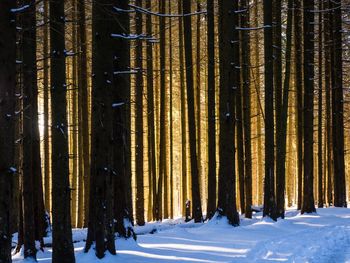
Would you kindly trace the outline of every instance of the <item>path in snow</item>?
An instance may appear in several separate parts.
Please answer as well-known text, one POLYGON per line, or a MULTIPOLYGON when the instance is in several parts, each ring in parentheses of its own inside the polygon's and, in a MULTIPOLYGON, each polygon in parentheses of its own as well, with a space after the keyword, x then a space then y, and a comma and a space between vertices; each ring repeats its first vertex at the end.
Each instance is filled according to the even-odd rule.
MULTIPOLYGON (((88 263, 92 262, 109 263, 129 262, 134 263, 197 262, 210 263, 233 262, 290 262, 335 263, 350 262, 350 209, 333 208, 317 209, 317 214, 301 215, 295 210, 289 210, 286 215, 286 219, 275 222, 268 219, 261 219, 261 214, 256 214, 252 220, 243 219, 240 227, 234 228, 227 224, 226 220, 217 218, 207 223, 202 224, 184 223, 180 220, 176 221, 167 220, 162 223, 150 223, 143 227, 137 227, 136 230, 139 234, 137 243, 131 240, 126 241, 118 239, 116 243, 117 249, 117 256, 106 255, 102 261, 96 261, 93 250, 87 254, 82 253, 84 242, 75 243, 77 263, 88 263), (147 234, 153 229, 158 230, 153 234, 147 234)), ((38 254, 39 262, 50 262, 51 252, 47 250, 38 254)), ((74 240, 78 241, 84 238, 86 231, 74 230, 74 240)), ((23 263, 21 256, 15 255, 14 262, 23 263)))

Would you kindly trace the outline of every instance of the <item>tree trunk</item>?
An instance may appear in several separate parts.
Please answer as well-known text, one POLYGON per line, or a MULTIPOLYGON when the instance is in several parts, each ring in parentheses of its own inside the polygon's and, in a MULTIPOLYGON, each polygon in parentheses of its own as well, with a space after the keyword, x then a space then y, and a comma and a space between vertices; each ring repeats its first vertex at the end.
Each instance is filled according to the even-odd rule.
POLYGON ((301 210, 302 200, 302 188, 303 180, 302 182, 303 174, 303 113, 303 87, 302 66, 302 31, 303 33, 302 23, 301 0, 295 0, 294 5, 294 32, 295 40, 294 38, 295 52, 295 82, 297 98, 296 99, 297 120, 296 124, 297 142, 297 165, 298 199, 297 208, 301 210))
MULTIPOLYGON (((291 69, 291 60, 292 42, 293 10, 293 0, 288 0, 287 30, 286 35, 287 33, 286 54, 285 59, 286 63, 285 68, 285 76, 282 94, 281 108, 276 108, 276 111, 280 112, 279 121, 277 124, 277 128, 276 143, 277 148, 276 161, 276 188, 277 212, 279 217, 284 218, 285 208, 286 175, 286 166, 285 168, 286 160, 287 134, 288 113, 289 97, 289 92, 291 69)), ((277 74, 280 74, 279 70, 277 74)))
POLYGON ((219 2, 219 38, 220 76, 220 92, 219 115, 220 122, 219 157, 220 162, 219 166, 218 211, 220 215, 227 217, 230 224, 235 226, 239 225, 239 216, 236 207, 236 198, 235 183, 236 179, 235 172, 235 101, 236 91, 240 84, 239 80, 240 76, 239 66, 239 32, 235 29, 238 24, 238 15, 234 12, 238 10, 238 3, 227 0, 223 0, 219 2), (230 13, 228 10, 234 10, 230 13))
POLYGON ((274 174, 274 111, 273 107, 274 103, 274 81, 273 58, 273 39, 272 16, 272 9, 273 11, 272 1, 268 0, 264 0, 264 50, 265 72, 265 170, 264 193, 264 208, 263 215, 271 218, 275 221, 277 216, 276 211, 276 205, 274 189, 275 185, 274 174))
MULTIPOLYGON (((323 195, 323 172, 322 139, 322 135, 323 131, 322 126, 322 122, 323 98, 322 94, 323 90, 323 21, 323 14, 319 12, 318 17, 318 30, 319 34, 318 53, 318 104, 318 208, 322 208, 324 204, 323 195)), ((323 10, 323 1, 319 1, 319 5, 318 6, 319 10, 323 10)))
POLYGON ((334 62, 332 68, 332 133, 333 143, 334 165, 334 206, 339 207, 346 207, 346 192, 345 171, 344 148, 344 106, 343 83, 342 42, 342 1, 334 2, 332 0, 330 6, 333 11, 333 26, 331 29, 333 33, 332 38, 333 41, 332 46, 332 57, 334 62))
MULTIPOLYGON (((252 218, 252 212, 251 208, 252 204, 252 161, 251 138, 251 108, 250 71, 250 35, 248 30, 244 30, 241 32, 242 44, 242 72, 243 104, 243 115, 244 137, 244 156, 245 162, 244 161, 245 168, 244 175, 245 203, 245 210, 244 208, 246 218, 252 218)), ((246 11, 243 13, 241 13, 241 26, 244 28, 250 28, 250 18, 249 1, 245 0, 242 0, 240 9, 246 11)))
MULTIPOLYGON (((186 73, 187 98, 188 118, 189 135, 190 143, 190 153, 191 173, 192 199, 192 215, 196 223, 203 221, 202 213, 200 193, 199 182, 199 175, 197 157, 197 153, 196 144, 197 142, 195 117, 194 100, 194 92, 193 71, 192 67, 193 63, 192 56, 192 37, 191 20, 191 16, 184 16, 184 35, 185 51, 186 73)), ((183 0, 183 14, 191 14, 191 0, 183 0)))
POLYGON ((207 0, 207 37, 208 41, 207 48, 208 63, 207 68, 208 73, 207 80, 207 98, 208 102, 207 107, 208 121, 207 119, 208 127, 208 146, 207 150, 208 154, 208 195, 207 214, 207 218, 210 219, 212 218, 215 212, 216 208, 216 196, 217 192, 216 185, 216 127, 215 95, 216 97, 215 88, 215 34, 214 25, 215 21, 214 16, 214 0, 207 0))
MULTIPOLYGON (((155 127, 154 123, 155 119, 154 96, 154 88, 153 81, 154 77, 153 66, 153 43, 149 41, 146 48, 147 56, 147 112, 148 134, 148 157, 149 163, 148 167, 149 171, 149 181, 150 185, 149 190, 149 203, 153 205, 151 206, 153 210, 152 214, 154 220, 156 213, 155 209, 156 205, 155 205, 157 193, 156 184, 157 171, 156 166, 155 138, 155 127)), ((148 15, 146 18, 146 27, 147 35, 153 35, 152 24, 152 16, 148 15)), ((151 11, 151 0, 146 0, 146 9, 151 11)))
POLYGON ((0 109, 0 123, 1 127, 0 136, 0 157, 0 218, 0 262, 7 263, 11 263, 11 244, 12 234, 10 230, 11 220, 12 178, 12 174, 17 170, 13 167, 14 163, 14 146, 15 122, 14 118, 15 104, 16 72, 15 64, 16 56, 16 32, 14 20, 15 18, 10 10, 15 7, 15 1, 9 0, 0 1, 0 46, 2 47, 0 50, 0 96, 1 100, 0 109))
POLYGON ((303 199, 301 213, 311 213, 316 211, 314 204, 313 182, 314 178, 313 163, 314 165, 313 150, 313 126, 314 120, 313 116, 314 100, 313 102, 314 96, 314 45, 314 1, 310 0, 308 1, 304 0, 304 40, 304 49, 303 54, 304 66, 303 70, 304 82, 304 110, 303 114, 304 120, 304 164, 303 199))
MULTIPOLYGON (((145 225, 144 212, 144 193, 143 158, 143 95, 143 70, 142 59, 143 53, 142 40, 137 40, 136 45, 135 60, 135 65, 137 69, 135 88, 135 105, 136 109, 135 124, 136 128, 135 133, 135 141, 136 147, 135 152, 136 156, 135 163, 136 171, 135 169, 136 179, 136 223, 140 226, 145 225)), ((136 34, 141 35, 142 33, 142 14, 139 12, 137 12, 135 17, 136 21, 136 34)), ((142 0, 137 0, 135 5, 142 7, 142 0)))
MULTIPOLYGON (((182 193, 182 198, 181 202, 182 208, 182 213, 184 216, 186 209, 186 202, 188 198, 187 179, 187 136, 186 113, 186 91, 185 87, 184 64, 184 59, 183 36, 184 38, 183 29, 183 19, 181 16, 179 19, 179 53, 180 75, 180 87, 181 99, 180 97, 181 103, 181 159, 182 157, 181 163, 182 193)), ((178 0, 178 13, 181 14, 182 12, 182 1, 178 0)))
MULTIPOLYGON (((136 238, 133 228, 133 216, 131 190, 131 143, 130 104, 130 77, 129 73, 130 67, 130 45, 129 40, 121 39, 116 38, 113 42, 114 54, 114 84, 112 97, 114 106, 113 111, 113 164, 115 176, 114 181, 114 216, 116 220, 116 231, 119 236, 126 238, 132 237, 136 238)), ((129 20, 129 13, 121 12, 117 14, 117 20, 114 17, 112 31, 113 33, 130 35, 129 20)), ((113 3, 115 7, 125 10, 128 8, 129 0, 124 0, 113 3)))
POLYGON ((95 243, 96 256, 100 259, 104 257, 106 250, 113 255, 115 254, 115 239, 113 217, 113 179, 115 175, 113 168, 113 139, 112 116, 113 58, 113 47, 111 39, 111 35, 113 28, 110 6, 112 2, 108 0, 93 1, 92 12, 92 32, 93 36, 92 71, 94 75, 92 81, 92 128, 91 178, 89 220, 88 236, 86 242, 85 253, 89 250, 93 242, 95 243))

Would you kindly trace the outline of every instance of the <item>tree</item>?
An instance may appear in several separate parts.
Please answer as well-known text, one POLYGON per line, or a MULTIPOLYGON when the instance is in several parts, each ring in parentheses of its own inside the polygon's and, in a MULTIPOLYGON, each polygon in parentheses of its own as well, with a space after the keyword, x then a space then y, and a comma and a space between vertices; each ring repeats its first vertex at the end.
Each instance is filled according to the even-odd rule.
POLYGON ((311 213, 316 211, 314 204, 313 187, 313 179, 314 175, 313 170, 313 130, 313 125, 314 121, 313 117, 314 99, 314 11, 314 0, 309 1, 303 0, 304 12, 304 34, 303 32, 304 40, 303 60, 304 94, 304 109, 303 113, 304 123, 304 169, 303 192, 303 199, 301 213, 311 213))
POLYGON ((249 1, 245 0, 242 0, 240 9, 246 11, 241 14, 241 26, 246 29, 241 31, 241 35, 242 47, 241 52, 242 50, 242 74, 243 102, 243 110, 244 144, 244 187, 245 197, 244 205, 245 217, 250 218, 252 217, 252 208, 251 210, 252 202, 252 161, 251 138, 251 101, 250 78, 250 34, 248 30, 250 23, 249 24, 250 16, 249 1))
POLYGON ((282 91, 281 110, 277 108, 276 110, 280 112, 279 121, 276 128, 277 130, 276 142, 277 144, 276 167, 276 186, 277 212, 279 217, 284 218, 285 206, 286 173, 286 166, 285 168, 286 160, 287 138, 288 104, 289 106, 289 89, 290 85, 291 65, 292 41, 293 14, 292 10, 293 0, 289 0, 288 3, 287 26, 287 30, 286 34, 287 36, 285 61, 285 76, 282 91))
POLYGON ((343 84, 343 80, 342 39, 342 2, 340 1, 334 2, 330 0, 330 7, 332 8, 333 16, 332 41, 333 39, 332 48, 332 57, 333 61, 332 72, 332 131, 333 144, 334 164, 334 205, 337 207, 346 207, 346 192, 345 171, 344 148, 344 105, 343 84))
POLYGON ((264 193, 264 208, 263 215, 268 216, 274 220, 276 220, 276 204, 274 190, 274 186, 275 182, 274 177, 274 112, 273 108, 274 102, 274 83, 273 60, 273 39, 272 16, 272 12, 273 8, 271 0, 264 0, 264 42, 265 80, 265 170, 264 193))
POLYGON ((65 25, 64 2, 60 1, 50 0, 50 31, 51 69, 50 73, 51 85, 51 102, 52 124, 51 132, 52 136, 52 199, 53 231, 53 251, 52 262, 75 262, 70 218, 70 193, 69 178, 68 155, 68 141, 66 107, 66 95, 67 87, 66 83, 65 56, 65 25))
POLYGON ((214 11, 214 0, 207 0, 207 38, 208 43, 207 45, 208 67, 207 71, 208 71, 207 83, 208 87, 207 94, 208 102, 207 106, 208 118, 208 150, 207 148, 208 156, 208 195, 207 214, 207 218, 210 219, 214 215, 216 208, 216 196, 217 192, 216 187, 216 131, 215 124, 216 126, 215 95, 215 44, 214 11))
POLYGON ((0 109, 0 123, 2 128, 0 132, 0 141, 1 145, 0 150, 1 157, 0 162, 0 263, 11 263, 11 246, 12 234, 10 228, 11 212, 12 186, 12 174, 17 170, 13 167, 14 163, 14 140, 15 128, 14 121, 15 101, 16 73, 15 63, 16 57, 16 39, 15 20, 14 13, 10 10, 15 7, 15 1, 10 0, 0 1, 0 72, 0 96, 1 100, 0 109))
MULTIPOLYGON (((319 33, 318 50, 318 162, 318 208, 322 208, 324 204, 323 195, 323 171, 322 140, 322 135, 323 131, 322 126, 323 94, 323 55, 323 20, 324 16, 321 12, 318 16, 318 24, 319 22, 318 29, 319 33)), ((323 1, 320 1, 318 6, 319 10, 323 10, 323 1)))
POLYGON ((238 9, 238 3, 227 0, 221 0, 219 3, 219 36, 220 44, 219 48, 220 66, 220 90, 219 117, 220 121, 219 158, 220 161, 219 166, 218 211, 221 216, 227 217, 229 223, 235 226, 239 225, 239 216, 236 209, 235 172, 235 118, 235 101, 236 91, 240 85, 239 80, 240 76, 239 69, 239 34, 236 25, 238 25, 238 16, 236 12, 238 9))
POLYGON ((22 60, 22 69, 23 85, 22 89, 23 95, 22 127, 23 133, 23 160, 21 177, 22 203, 23 212, 21 210, 23 221, 23 231, 24 257, 36 259, 36 253, 35 240, 39 240, 43 247, 43 236, 45 232, 44 223, 45 214, 43 200, 41 172, 40 147, 40 137, 38 129, 38 125, 37 96, 38 92, 37 83, 36 48, 36 20, 35 3, 30 0, 23 2, 29 7, 21 17, 21 25, 23 29, 23 40, 21 52, 22 60))
MULTIPOLYGON (((126 238, 132 237, 136 240, 136 236, 133 230, 133 217, 131 189, 131 150, 130 99, 130 44, 128 38, 115 38, 113 41, 113 56, 114 60, 113 67, 114 72, 113 91, 112 95, 113 101, 113 157, 114 185, 114 217, 116 220, 116 231, 119 236, 126 238)), ((113 22, 113 33, 128 36, 130 32, 129 21, 129 14, 125 12, 117 12, 113 22)), ((129 0, 114 2, 114 6, 122 10, 128 10, 129 0)))
MULTIPOLYGON (((184 16, 184 31, 185 55, 186 75, 187 97, 188 119, 189 134, 190 146, 190 153, 191 175, 192 197, 192 215, 196 223, 203 221, 202 215, 202 211, 200 194, 199 181, 199 175, 197 155, 197 148, 196 150, 197 142, 195 117, 194 100, 194 91, 193 72, 192 65, 193 67, 192 50, 192 41, 191 16, 184 16)), ((183 0, 183 14, 191 14, 191 0, 183 0)))
MULTIPOLYGON (((142 57, 143 53, 142 40, 138 39, 136 43, 136 49, 135 56, 136 58, 135 65, 137 69, 135 89, 135 94, 136 112, 135 123, 136 129, 135 133, 136 139, 135 137, 136 150, 135 148, 136 156, 136 172, 135 170, 136 176, 136 220, 137 224, 141 226, 145 224, 144 213, 144 194, 143 153, 143 91, 143 68, 142 57)), ((137 12, 135 17, 136 21, 136 34, 141 36, 142 32, 142 13, 137 12)), ((135 5, 142 7, 142 0, 137 0, 135 5)))
POLYGON ((106 251, 115 256, 115 243, 113 205, 113 178, 115 172, 113 168, 113 146, 112 109, 113 103, 112 99, 113 75, 113 48, 111 35, 112 33, 112 19, 111 10, 112 2, 108 0, 93 1, 92 12, 93 47, 92 60, 92 70, 93 74, 92 93, 92 131, 91 138, 92 142, 91 157, 90 204, 89 213, 88 236, 84 252, 88 252, 93 242, 95 243, 96 256, 100 259, 104 257, 106 251))
POLYGON ((296 97, 296 101, 297 121, 296 125, 297 141, 297 162, 298 194, 298 203, 297 205, 298 209, 301 209, 302 201, 302 194, 303 164, 303 102, 303 86, 302 67, 299 65, 302 65, 302 34, 303 30, 302 23, 301 0, 294 0, 294 29, 295 63, 295 75, 296 97))

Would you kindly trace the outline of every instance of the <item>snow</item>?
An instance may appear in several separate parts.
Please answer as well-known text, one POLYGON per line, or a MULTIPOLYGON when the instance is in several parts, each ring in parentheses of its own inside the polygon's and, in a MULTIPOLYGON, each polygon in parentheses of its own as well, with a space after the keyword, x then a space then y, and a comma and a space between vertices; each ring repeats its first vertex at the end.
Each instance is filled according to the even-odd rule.
MULTIPOLYGON (((240 227, 233 227, 228 224, 226 218, 221 218, 217 216, 209 222, 198 224, 191 222, 185 223, 182 218, 160 222, 151 222, 142 227, 136 226, 135 230, 138 235, 137 243, 132 239, 125 240, 117 238, 116 242, 117 256, 107 254, 103 260, 97 260, 92 249, 87 253, 83 252, 86 229, 73 229, 73 237, 77 263, 88 263, 92 262, 113 263, 131 262, 135 263, 194 262, 214 263, 225 262, 311 262, 324 263, 334 262, 338 263, 345 262, 350 262, 350 209, 344 208, 326 208, 317 209, 317 213, 302 215, 295 209, 288 210, 285 219, 275 222, 268 218, 262 218, 261 212, 254 214, 253 219, 242 219, 240 227)), ((45 248, 44 252, 38 252, 38 262, 51 262, 52 248, 45 248)), ((23 254, 13 256, 14 262, 24 263, 23 254)), ((51 237, 47 237, 45 242, 50 243, 51 237)))

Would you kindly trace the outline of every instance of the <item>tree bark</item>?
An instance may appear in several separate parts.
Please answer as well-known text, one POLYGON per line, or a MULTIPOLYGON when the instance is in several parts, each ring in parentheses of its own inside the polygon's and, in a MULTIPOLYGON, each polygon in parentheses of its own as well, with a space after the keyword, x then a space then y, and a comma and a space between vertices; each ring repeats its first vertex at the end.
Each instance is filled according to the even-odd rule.
POLYGON ((11 213, 12 185, 12 175, 15 171, 14 164, 14 146, 15 122, 14 118, 15 104, 16 72, 15 64, 16 56, 16 31, 14 22, 15 18, 10 10, 15 7, 15 1, 9 0, 0 1, 0 73, 0 96, 1 100, 0 107, 0 123, 2 128, 0 132, 0 142, 2 147, 0 147, 0 207, 0 262, 4 263, 8 263, 12 262, 11 257, 11 244, 12 234, 10 230, 11 220, 11 213))
POLYGON ((207 0, 207 50, 208 62, 207 69, 208 73, 207 80, 207 98, 208 102, 207 107, 208 121, 207 119, 208 127, 208 146, 207 150, 208 158, 208 195, 207 214, 207 218, 210 219, 212 218, 215 212, 216 208, 216 197, 217 191, 216 182, 217 184, 216 175, 216 120, 215 99, 216 95, 215 88, 215 33, 214 25, 215 23, 214 14, 214 0, 207 0))
POLYGON ((304 13, 304 35, 303 33, 304 39, 303 62, 304 90, 304 108, 303 112, 304 124, 303 128, 304 136, 304 164, 303 199, 301 213, 311 213, 316 211, 314 204, 314 192, 313 186, 314 174, 313 167, 314 169, 313 146, 313 128, 314 120, 313 116, 314 100, 313 102, 314 96, 314 44, 314 0, 303 1, 304 13))
POLYGON ((240 84, 239 58, 239 34, 235 27, 238 25, 238 15, 234 12, 238 10, 238 3, 227 0, 221 0, 219 3, 219 43, 220 71, 220 92, 219 115, 220 122, 219 157, 220 162, 219 166, 218 211, 221 216, 227 217, 229 223, 234 226, 239 226, 239 217, 236 206, 236 198, 235 183, 236 179, 235 168, 235 100, 236 92, 240 84))
POLYGON ((264 0, 264 47, 265 75, 265 170, 264 193, 264 205, 263 216, 267 216, 274 220, 277 218, 276 209, 276 204, 274 186, 275 188, 274 161, 274 111, 273 107, 274 103, 274 81, 273 58, 273 39, 272 16, 272 9, 273 11, 272 1, 268 0, 264 0))
MULTIPOLYGON (((191 16, 184 16, 184 34, 185 52, 186 74, 187 97, 188 119, 189 134, 190 146, 190 153, 191 175, 192 197, 192 215, 196 223, 203 221, 200 193, 199 182, 199 177, 198 164, 196 144, 197 142, 195 117, 194 100, 194 91, 193 72, 192 68, 193 64, 192 53, 192 37, 191 20, 191 16)), ((191 13, 191 0, 183 0, 183 13, 187 14, 191 13)))

